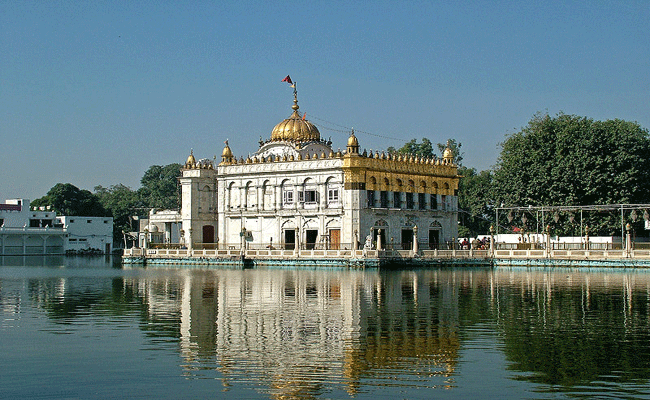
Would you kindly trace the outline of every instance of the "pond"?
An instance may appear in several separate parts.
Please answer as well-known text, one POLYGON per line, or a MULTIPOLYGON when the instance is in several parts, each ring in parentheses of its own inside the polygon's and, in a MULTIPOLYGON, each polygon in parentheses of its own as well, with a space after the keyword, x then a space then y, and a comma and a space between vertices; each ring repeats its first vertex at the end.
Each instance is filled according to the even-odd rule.
POLYGON ((0 258, 0 353, 2 398, 210 398, 412 398, 499 398, 650 397, 650 271, 624 269, 510 268, 437 267, 403 270, 301 269, 270 269, 126 268, 113 258, 31 257, 0 258))

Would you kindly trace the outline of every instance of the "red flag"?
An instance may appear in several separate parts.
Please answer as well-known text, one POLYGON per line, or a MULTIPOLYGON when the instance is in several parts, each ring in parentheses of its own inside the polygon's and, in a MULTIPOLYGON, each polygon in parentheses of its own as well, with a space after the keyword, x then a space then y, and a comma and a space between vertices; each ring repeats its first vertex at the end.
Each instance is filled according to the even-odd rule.
POLYGON ((293 84, 293 83, 289 75, 288 75, 280 82, 286 82, 290 84, 290 85, 293 84))
POLYGON ((303 122, 304 121, 306 117, 306 112, 305 112, 302 117, 303 122))

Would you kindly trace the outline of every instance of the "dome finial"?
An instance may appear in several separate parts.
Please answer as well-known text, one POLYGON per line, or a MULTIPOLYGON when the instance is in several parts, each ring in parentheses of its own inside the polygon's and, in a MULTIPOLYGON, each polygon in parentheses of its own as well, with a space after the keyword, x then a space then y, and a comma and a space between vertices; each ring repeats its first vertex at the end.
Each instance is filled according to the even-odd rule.
POLYGON ((294 103, 291 108, 295 111, 296 111, 299 109, 297 97, 297 82, 292 82, 294 83, 290 86, 293 88, 294 99, 293 101, 294 103))

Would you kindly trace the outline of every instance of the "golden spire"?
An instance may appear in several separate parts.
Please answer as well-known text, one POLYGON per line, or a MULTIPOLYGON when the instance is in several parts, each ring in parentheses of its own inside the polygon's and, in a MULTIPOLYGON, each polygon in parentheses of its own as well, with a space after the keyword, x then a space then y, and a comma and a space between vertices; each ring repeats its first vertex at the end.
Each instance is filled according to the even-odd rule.
POLYGON ((196 162, 195 158, 193 154, 193 150, 192 148, 190 154, 188 157, 186 161, 185 166, 186 168, 190 167, 189 168, 193 167, 196 163, 196 162))
POLYGON ((454 157, 453 152, 450 147, 450 142, 448 139, 446 147, 443 153, 443 161, 447 164, 452 164, 453 162, 454 157))
POLYGON ((225 146, 222 152, 222 162, 231 162, 233 158, 233 154, 229 146, 228 141, 227 139, 224 143, 225 143, 225 146))
POLYGON ((351 133, 348 139, 347 144, 347 153, 350 154, 358 154, 359 150, 359 144, 358 140, 354 134, 354 130, 352 127, 351 133))

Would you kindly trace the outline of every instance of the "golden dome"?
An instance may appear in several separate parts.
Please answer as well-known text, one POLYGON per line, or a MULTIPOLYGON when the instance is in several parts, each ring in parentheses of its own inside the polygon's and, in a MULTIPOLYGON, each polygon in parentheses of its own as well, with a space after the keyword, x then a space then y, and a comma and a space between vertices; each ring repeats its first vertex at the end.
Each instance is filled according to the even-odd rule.
POLYGON ((195 157, 193 155, 193 150, 192 148, 190 155, 189 155, 185 164, 187 167, 187 165, 192 166, 196 163, 195 157))
POLYGON ((297 99, 294 96, 293 112, 291 116, 275 126, 271 134, 271 141, 290 141, 301 142, 316 141, 320 140, 320 133, 316 127, 312 123, 300 116, 298 112, 299 107, 297 103, 297 99))
POLYGON ((347 146, 347 154, 358 154, 359 152, 359 144, 358 140, 354 134, 354 129, 352 129, 351 133, 348 139, 347 146))
POLYGON ((452 149, 448 147, 444 150, 443 155, 443 160, 445 160, 451 162, 452 162, 454 157, 452 149))
POLYGON ((347 146, 350 147, 359 147, 359 143, 358 140, 354 134, 353 130, 352 132, 348 139, 347 146))
POLYGON ((234 157, 233 156, 233 154, 228 144, 228 142, 226 139, 224 150, 223 148, 222 154, 222 158, 226 159, 234 157))

